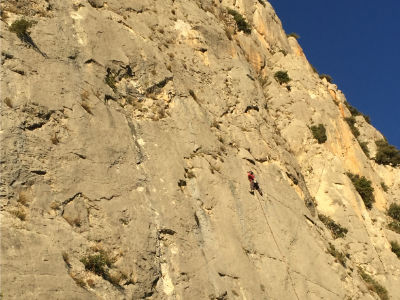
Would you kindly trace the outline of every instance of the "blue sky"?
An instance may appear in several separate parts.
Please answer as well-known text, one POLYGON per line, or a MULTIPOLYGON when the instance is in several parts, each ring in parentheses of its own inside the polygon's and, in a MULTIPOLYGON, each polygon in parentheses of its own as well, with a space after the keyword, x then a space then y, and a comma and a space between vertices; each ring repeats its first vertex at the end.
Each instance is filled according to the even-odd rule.
POLYGON ((302 1, 280 0, 269 0, 283 24, 286 33, 295 32, 301 36, 299 41, 309 61, 319 72, 331 75, 334 81, 346 96, 348 102, 365 114, 370 116, 372 125, 378 129, 388 140, 392 144, 400 149, 400 12, 400 0, 387 0, 380 2, 369 0, 344 0, 330 1, 312 0, 302 1))

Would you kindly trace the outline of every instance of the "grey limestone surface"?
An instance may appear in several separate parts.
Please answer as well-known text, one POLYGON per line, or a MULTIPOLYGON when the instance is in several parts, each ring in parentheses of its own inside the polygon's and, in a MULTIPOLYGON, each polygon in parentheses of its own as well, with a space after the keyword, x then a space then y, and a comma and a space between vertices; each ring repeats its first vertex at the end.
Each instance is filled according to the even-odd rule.
POLYGON ((1 299, 332 299, 380 299, 360 277, 360 268, 387 289, 390 299, 400 299, 400 261, 390 249, 390 241, 400 241, 400 235, 386 228, 390 218, 385 214, 389 204, 400 202, 400 168, 375 164, 375 141, 384 137, 360 116, 355 119, 361 142, 367 142, 371 158, 366 156, 344 119, 350 116, 343 93, 313 71, 296 38, 286 36, 278 17, 268 1, 152 0, 65 1, 49 0, 21 1, 11 0, 1 2, 1 183, 0 187, 1 241, 1 299), (371 180, 376 201, 368 211, 345 172, 360 174, 371 180), (9 30, 10 25, 21 17, 34 22, 28 33, 33 43, 28 43, 9 30), (349 230, 345 237, 335 239, 318 217, 322 213, 349 230), (84 266, 85 259, 98 255, 110 259, 99 273, 84 266), (251 26, 251 34, 241 32, 226 8, 237 10, 251 26), (250 193, 246 172, 254 170, 264 194, 250 193), (321 145, 314 139, 309 127, 319 124, 325 125, 327 141, 321 145), (291 82, 279 85, 273 75, 280 70, 288 71, 291 82), (329 252, 330 244, 345 255, 345 266, 329 252), (381 181, 389 187, 388 191, 382 190, 381 181))

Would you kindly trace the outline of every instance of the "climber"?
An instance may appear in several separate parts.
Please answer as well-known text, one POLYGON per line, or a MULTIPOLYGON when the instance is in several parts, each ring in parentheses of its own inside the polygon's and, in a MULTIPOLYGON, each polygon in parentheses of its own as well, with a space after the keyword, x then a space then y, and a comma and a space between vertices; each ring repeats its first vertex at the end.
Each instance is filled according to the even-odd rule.
POLYGON ((256 190, 260 193, 261 197, 263 195, 258 183, 255 178, 255 176, 253 172, 252 171, 248 171, 247 173, 248 179, 250 183, 250 187, 251 189, 250 193, 253 194, 254 194, 254 190, 256 190))

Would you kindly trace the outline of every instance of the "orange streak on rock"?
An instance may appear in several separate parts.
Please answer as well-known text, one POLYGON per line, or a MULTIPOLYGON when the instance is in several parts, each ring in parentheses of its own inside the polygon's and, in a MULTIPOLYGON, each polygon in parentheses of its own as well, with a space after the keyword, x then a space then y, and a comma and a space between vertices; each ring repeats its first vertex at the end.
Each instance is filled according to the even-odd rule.
POLYGON ((345 116, 344 108, 342 103, 339 103, 339 109, 342 117, 344 118, 345 116))

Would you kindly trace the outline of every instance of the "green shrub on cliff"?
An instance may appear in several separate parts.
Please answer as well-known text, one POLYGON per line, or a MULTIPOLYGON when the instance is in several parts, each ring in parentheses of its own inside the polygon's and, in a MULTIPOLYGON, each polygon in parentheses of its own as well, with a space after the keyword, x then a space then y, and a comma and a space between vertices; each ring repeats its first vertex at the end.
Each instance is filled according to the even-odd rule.
POLYGON ((348 124, 353 134, 356 138, 360 135, 360 133, 357 127, 355 127, 356 121, 355 117, 354 116, 350 116, 352 117, 345 118, 345 120, 348 124))
POLYGON ((392 222, 388 224, 388 229, 389 229, 399 234, 400 234, 400 221, 392 221, 392 222))
POLYGON ((389 208, 387 213, 393 220, 392 222, 388 224, 388 228, 391 230, 400 234, 400 205, 396 204, 397 203, 392 203, 389 208))
POLYGON ((319 124, 318 126, 311 126, 310 128, 314 137, 318 142, 320 144, 324 143, 327 139, 326 132, 326 130, 323 124, 319 124))
POLYGON ((361 148, 367 157, 369 158, 369 154, 368 143, 366 142, 360 142, 359 140, 359 144, 361 148))
POLYGON ((311 67, 314 73, 318 74, 319 73, 317 69, 310 63, 310 67, 311 67))
POLYGON ((381 182, 381 186, 384 191, 384 192, 388 192, 389 188, 384 182, 381 182))
POLYGON ((266 4, 264 0, 258 0, 259 3, 265 7, 266 4))
POLYGON ((277 71, 274 75, 274 77, 277 81, 279 84, 288 83, 291 79, 289 78, 288 71, 277 71))
POLYGON ((109 70, 107 70, 107 73, 104 80, 105 80, 105 83, 115 92, 117 91, 116 82, 116 76, 109 70))
POLYGON ((373 195, 374 190, 375 189, 371 186, 372 182, 363 176, 356 175, 351 173, 347 173, 348 176, 352 182, 355 188, 360 195, 365 205, 368 209, 372 209, 372 205, 375 201, 374 194, 373 195))
POLYGON ((332 83, 333 81, 333 79, 330 75, 326 74, 321 74, 319 75, 320 79, 324 79, 324 78, 328 81, 326 82, 332 83))
POLYGON ((96 254, 92 255, 88 255, 88 256, 81 259, 81 261, 84 265, 86 270, 90 271, 100 276, 105 277, 108 272, 106 268, 107 264, 106 262, 106 258, 101 254, 96 254))
POLYGON ((24 19, 20 19, 15 21, 10 25, 9 29, 10 31, 15 33, 19 38, 23 40, 25 37, 29 35, 28 29, 32 26, 32 22, 28 21, 24 19))
POLYGON ((369 275, 365 273, 365 271, 360 268, 359 268, 358 272, 361 277, 369 290, 374 292, 378 295, 381 300, 389 300, 389 296, 387 290, 380 284, 369 275))
POLYGON ((359 111, 358 110, 358 109, 351 105, 347 102, 344 102, 344 103, 350 112, 352 116, 359 116, 359 115, 363 116, 366 122, 370 124, 371 123, 370 118, 370 117, 364 114, 359 111))
POLYGON ((348 231, 347 229, 343 227, 339 224, 335 223, 334 220, 329 217, 322 214, 318 214, 318 217, 323 224, 330 230, 334 238, 335 239, 340 238, 344 238, 348 231))
POLYGON ((391 241, 390 244, 391 244, 391 248, 392 252, 396 254, 396 255, 400 260, 400 245, 395 241, 391 241))
POLYGON ((233 16, 238 28, 238 31, 241 31, 247 34, 250 34, 251 32, 251 27, 241 14, 235 10, 231 9, 228 9, 228 13, 232 15, 233 16))
POLYGON ((84 257, 80 260, 84 265, 86 270, 90 271, 98 275, 103 277, 104 279, 109 280, 110 277, 109 273, 108 268, 111 268, 114 261, 105 251, 101 251, 98 253, 94 254, 90 254, 84 257))
POLYGON ((396 166, 400 165, 400 150, 398 150, 395 146, 391 145, 385 140, 378 140, 380 141, 376 141, 377 148, 377 152, 375 157, 375 161, 379 164, 396 166))
POLYGON ((301 38, 300 37, 297 33, 293 32, 291 33, 290 33, 286 36, 289 37, 293 37, 297 40, 301 38))
POLYGON ((346 255, 342 252, 341 252, 334 247, 335 246, 330 243, 329 244, 328 253, 332 255, 332 256, 336 258, 336 259, 342 266, 346 268, 346 255))
POLYGON ((389 208, 388 213, 389 216, 398 221, 400 221, 400 205, 396 204, 397 203, 392 203, 389 208))

